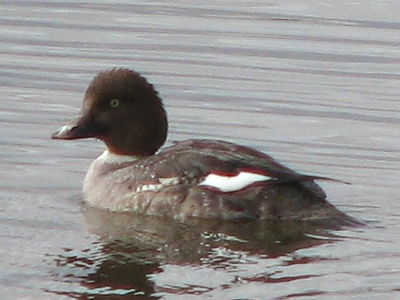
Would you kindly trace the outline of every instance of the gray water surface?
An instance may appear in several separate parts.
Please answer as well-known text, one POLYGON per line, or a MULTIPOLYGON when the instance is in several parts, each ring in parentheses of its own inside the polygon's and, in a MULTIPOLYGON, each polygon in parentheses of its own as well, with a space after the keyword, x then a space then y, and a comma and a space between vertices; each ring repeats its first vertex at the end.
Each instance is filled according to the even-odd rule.
POLYGON ((88 1, 0 1, 0 144, 0 192, 1 252, 0 299, 359 299, 396 299, 400 297, 399 221, 400 133, 400 7, 397 1, 360 1, 349 3, 341 1, 164 1, 160 2, 138 1, 88 1), (244 144, 268 153, 298 171, 336 178, 353 183, 348 185, 331 182, 320 182, 332 203, 346 213, 368 222, 368 227, 325 230, 304 224, 265 223, 261 224, 228 224, 217 222, 200 222, 185 225, 152 219, 110 214, 83 208, 80 191, 85 173, 92 160, 104 149, 102 143, 94 140, 66 142, 50 140, 51 133, 78 114, 84 89, 98 71, 117 66, 133 68, 147 77, 160 92, 169 114, 170 130, 168 142, 190 138, 217 138, 244 144))

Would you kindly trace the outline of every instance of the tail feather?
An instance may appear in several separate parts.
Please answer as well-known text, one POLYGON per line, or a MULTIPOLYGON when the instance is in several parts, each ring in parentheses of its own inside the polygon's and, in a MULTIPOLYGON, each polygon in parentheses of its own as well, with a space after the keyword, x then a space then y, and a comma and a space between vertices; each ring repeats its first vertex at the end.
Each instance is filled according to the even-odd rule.
POLYGON ((303 175, 299 178, 300 180, 298 181, 311 181, 318 180, 329 181, 336 182, 348 185, 352 185, 350 184, 352 183, 341 180, 328 177, 321 176, 307 175, 303 175))

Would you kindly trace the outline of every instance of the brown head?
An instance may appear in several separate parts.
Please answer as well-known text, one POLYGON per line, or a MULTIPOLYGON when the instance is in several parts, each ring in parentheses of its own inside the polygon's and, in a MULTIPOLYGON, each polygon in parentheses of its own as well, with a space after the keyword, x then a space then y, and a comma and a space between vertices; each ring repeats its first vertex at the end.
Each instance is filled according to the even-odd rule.
POLYGON ((94 137, 104 141, 109 151, 116 154, 140 156, 151 156, 162 146, 166 139, 168 127, 167 118, 162 101, 154 87, 143 77, 136 72, 126 69, 115 69, 100 72, 92 81, 86 91, 84 96, 81 116, 63 127, 52 136, 53 139, 64 139, 68 140, 94 137))

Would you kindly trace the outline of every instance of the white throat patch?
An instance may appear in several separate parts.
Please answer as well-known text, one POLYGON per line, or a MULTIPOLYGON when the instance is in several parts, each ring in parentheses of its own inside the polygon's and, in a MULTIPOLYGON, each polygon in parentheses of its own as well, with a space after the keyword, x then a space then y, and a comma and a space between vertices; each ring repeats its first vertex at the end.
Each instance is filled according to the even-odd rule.
POLYGON ((238 191, 248 186, 257 182, 267 181, 273 179, 270 177, 265 175, 249 172, 243 171, 236 174, 230 175, 223 175, 210 173, 203 181, 199 183, 199 186, 206 186, 210 187, 215 188, 223 192, 231 192, 238 191))
POLYGON ((111 153, 107 150, 105 150, 98 158, 98 160, 101 160, 105 163, 114 164, 131 162, 135 161, 139 158, 135 156, 123 155, 111 153))

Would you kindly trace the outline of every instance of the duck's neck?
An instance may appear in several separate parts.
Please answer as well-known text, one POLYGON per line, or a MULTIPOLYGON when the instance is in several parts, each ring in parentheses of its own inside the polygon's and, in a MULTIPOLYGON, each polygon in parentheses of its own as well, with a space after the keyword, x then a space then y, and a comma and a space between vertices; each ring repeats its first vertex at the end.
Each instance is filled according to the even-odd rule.
POLYGON ((98 160, 102 160, 104 163, 115 164, 126 163, 135 161, 141 158, 142 157, 130 155, 123 155, 114 153, 109 151, 110 150, 105 150, 98 158, 98 160))

